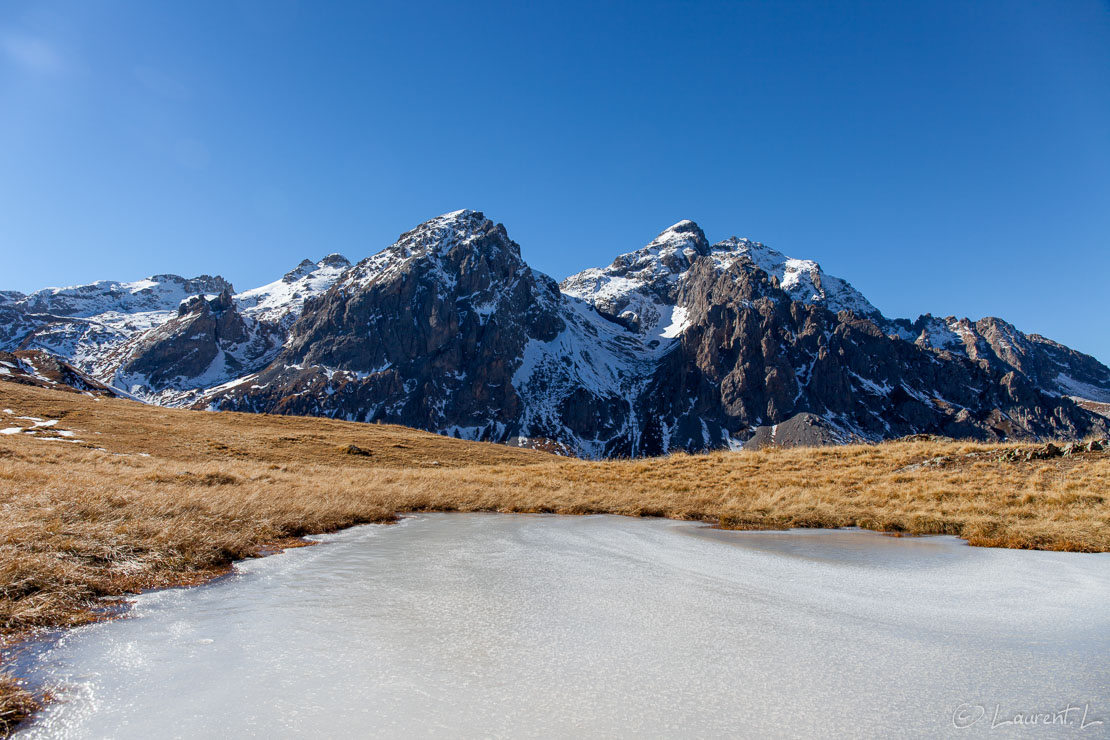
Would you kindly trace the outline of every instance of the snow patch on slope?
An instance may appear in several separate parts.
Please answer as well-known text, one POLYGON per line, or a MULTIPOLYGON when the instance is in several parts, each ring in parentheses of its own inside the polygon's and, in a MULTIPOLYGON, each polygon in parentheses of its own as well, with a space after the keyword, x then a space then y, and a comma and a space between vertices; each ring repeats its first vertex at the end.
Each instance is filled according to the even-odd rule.
POLYGON ((269 284, 234 295, 235 302, 243 316, 250 316, 260 321, 275 323, 287 328, 298 318, 306 301, 327 291, 351 266, 347 259, 337 254, 332 254, 315 263, 306 259, 279 280, 269 284))
POLYGON ((1059 373, 1055 379, 1057 385, 1064 390, 1066 395, 1084 400, 1102 404, 1110 404, 1110 391, 1075 379, 1064 373, 1059 373))

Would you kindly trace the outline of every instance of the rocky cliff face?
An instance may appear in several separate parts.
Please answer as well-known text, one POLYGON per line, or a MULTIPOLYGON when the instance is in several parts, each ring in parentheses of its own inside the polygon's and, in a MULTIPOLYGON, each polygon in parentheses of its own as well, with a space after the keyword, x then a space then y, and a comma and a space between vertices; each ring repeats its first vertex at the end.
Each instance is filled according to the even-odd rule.
POLYGON ((895 320, 888 323, 894 333, 922 348, 942 352, 947 351, 967 357, 984 369, 1004 373, 1012 371, 1026 379, 1034 386, 1055 394, 1110 403, 1110 370, 1093 358, 1036 334, 1025 335, 1012 325, 998 318, 988 317, 974 322, 950 316, 940 320, 926 313, 915 321, 895 320))
POLYGON ((557 283, 529 268, 503 226, 474 211, 458 211, 432 220, 401 236, 394 245, 352 266, 338 255, 302 264, 272 284, 238 294, 220 278, 183 279, 165 276, 131 284, 107 283, 31 294, 0 293, 0 349, 28 346, 52 351, 89 375, 157 403, 400 423, 466 438, 540 447, 591 457, 633 456, 768 444, 808 444, 880 439, 922 433, 983 439, 1074 438, 1107 432, 1110 371, 1095 359, 1036 335, 1026 335, 999 318, 888 320, 853 287, 810 261, 790 258, 757 242, 734 238, 711 244, 696 224, 685 220, 667 229, 647 246, 557 283))
POLYGON ((644 443, 644 449, 704 449, 747 437, 753 427, 781 425, 801 415, 818 417, 829 432, 844 439, 872 440, 921 433, 988 439, 1039 437, 1077 437, 1102 427, 1073 402, 1036 386, 1007 365, 975 360, 960 353, 929 351, 885 331, 881 321, 845 310, 835 314, 819 302, 803 303, 782 290, 775 277, 741 260, 721 271, 704 261, 695 265, 685 279, 678 299, 685 308, 688 324, 680 336, 680 347, 661 363, 645 396, 644 417, 660 420, 644 443))
POLYGON ((216 385, 261 367, 279 351, 283 336, 276 326, 245 317, 240 313, 229 289, 215 296, 198 295, 181 302, 176 316, 124 345, 115 361, 120 365, 113 377, 120 386, 137 395, 170 399, 184 391, 216 385))

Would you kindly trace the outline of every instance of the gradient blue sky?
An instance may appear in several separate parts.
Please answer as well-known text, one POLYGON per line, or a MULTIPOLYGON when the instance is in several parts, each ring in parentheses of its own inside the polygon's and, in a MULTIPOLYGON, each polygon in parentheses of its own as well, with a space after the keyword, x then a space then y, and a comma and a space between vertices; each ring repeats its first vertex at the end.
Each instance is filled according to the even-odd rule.
POLYGON ((1037 2, 586 3, 158 2, 4 0, 0 19, 0 288, 23 290, 103 279, 135 279, 158 272, 223 274, 241 290, 274 280, 301 259, 338 251, 355 260, 382 249, 401 232, 436 214, 468 206, 504 223, 531 265, 558 278, 638 248, 675 220, 693 218, 713 241, 733 234, 754 238, 850 280, 888 315, 998 315, 1110 362, 1110 4, 1088 0, 1037 2))

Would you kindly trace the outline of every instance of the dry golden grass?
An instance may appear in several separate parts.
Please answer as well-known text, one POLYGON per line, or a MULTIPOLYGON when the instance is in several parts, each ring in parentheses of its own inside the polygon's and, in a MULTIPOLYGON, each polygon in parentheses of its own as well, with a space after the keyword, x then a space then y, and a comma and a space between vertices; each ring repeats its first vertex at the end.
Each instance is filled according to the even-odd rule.
POLYGON ((39 702, 11 676, 0 674, 0 737, 8 737, 14 729, 40 707, 39 702))
MULTIPOLYGON (((15 415, 60 420, 35 436, 50 437, 65 429, 84 442, 48 441, 22 433, 0 437, 0 636, 12 639, 34 628, 70 626, 95 617, 105 598, 148 588, 203 580, 239 559, 294 542, 297 537, 361 523, 390 521, 398 511, 455 511, 601 513, 700 520, 737 528, 859 527, 900 533, 957 535, 975 545, 1110 552, 1110 454, 1096 453, 1029 462, 998 461, 1002 447, 968 443, 905 442, 868 446, 689 455, 629 461, 589 462, 489 444, 463 442, 404 428, 301 418, 169 410, 0 382, 0 419, 0 427, 31 424, 15 415), (951 459, 942 465, 905 468, 942 455, 951 459)), ((13 684, 0 682, 0 715, 26 705, 13 684)))

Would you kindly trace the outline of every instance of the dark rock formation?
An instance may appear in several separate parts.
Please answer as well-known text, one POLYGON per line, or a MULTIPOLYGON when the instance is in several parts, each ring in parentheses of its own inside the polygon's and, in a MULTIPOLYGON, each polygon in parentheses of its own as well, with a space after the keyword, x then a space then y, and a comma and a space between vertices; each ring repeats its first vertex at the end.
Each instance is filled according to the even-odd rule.
POLYGON ((892 438, 919 432, 981 439, 1072 438, 1103 430, 1104 424, 1072 401, 1036 386, 1009 363, 928 350, 886 333, 873 320, 845 311, 835 314, 821 307, 789 299, 766 273, 740 261, 720 273, 704 260, 693 265, 679 295, 692 322, 680 337, 680 346, 661 363, 644 396, 643 418, 655 419, 641 445, 642 452, 674 448, 699 449, 721 445, 721 440, 749 438, 753 429, 797 419, 817 419, 840 440, 892 438))
POLYGON ((859 440, 828 423, 821 417, 806 411, 794 416, 782 423, 770 426, 757 426, 744 445, 744 449, 760 449, 766 447, 780 447, 785 448, 818 446, 843 444, 859 440))

